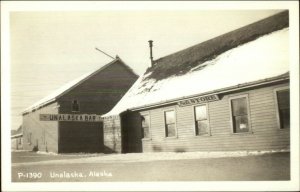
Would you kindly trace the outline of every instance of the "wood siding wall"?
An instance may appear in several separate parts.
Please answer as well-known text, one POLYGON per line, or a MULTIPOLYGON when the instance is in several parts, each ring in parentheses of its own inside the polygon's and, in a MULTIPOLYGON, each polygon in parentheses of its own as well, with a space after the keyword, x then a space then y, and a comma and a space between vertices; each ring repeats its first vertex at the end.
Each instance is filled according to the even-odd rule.
POLYGON ((32 150, 36 145, 40 151, 65 152, 100 152, 104 150, 103 133, 103 124, 99 122, 68 122, 46 121, 39 121, 39 114, 96 114, 100 115, 106 113, 111 110, 114 105, 118 102, 136 80, 138 77, 123 64, 119 60, 103 69, 80 84, 76 88, 71 89, 58 99, 57 102, 43 107, 33 112, 28 113, 23 116, 24 136, 24 149, 28 150, 32 150), (79 104, 79 112, 72 112, 72 104, 73 100, 77 100, 79 104), (46 145, 43 141, 43 131, 44 127, 46 131, 46 145), (30 132, 32 143, 27 142, 30 132), (60 107, 53 108, 58 105, 60 107))
POLYGON ((104 121, 104 143, 105 153, 121 153, 122 151, 122 147, 121 128, 121 120, 119 116, 115 116, 113 117, 105 118, 104 121))
POLYGON ((58 122, 56 121, 40 121, 39 116, 41 114, 57 114, 58 112, 58 104, 55 102, 37 110, 33 112, 23 115, 23 125, 22 123, 23 131, 23 149, 28 150, 33 150, 35 146, 41 151, 45 151, 58 152, 58 122), (31 133, 31 142, 29 142, 29 139, 31 133), (45 136, 45 140, 44 142, 44 138, 45 136))
POLYGON ((140 113, 136 112, 128 112, 119 116, 110 117, 104 119, 104 145, 106 153, 125 153, 138 152, 142 152, 141 129, 140 127, 141 123, 140 113))
MULTIPOLYGON (((136 80, 138 78, 122 64, 119 61, 110 65, 93 76, 69 92, 58 100, 60 106, 59 113, 64 114, 96 114, 100 115, 109 112, 122 97, 136 80), (77 100, 79 104, 79 112, 72 112, 72 100, 77 100)), ((104 146, 103 124, 99 122, 95 123, 87 122, 59 122, 60 132, 59 152, 100 152, 108 150, 104 146)), ((116 146, 115 150, 118 150, 116 146)))
POLYGON ((146 111, 150 114, 150 128, 151 140, 143 140, 143 152, 168 151, 197 151, 250 150, 261 150, 284 149, 289 149, 290 141, 290 133, 289 129, 279 129, 276 116, 277 115, 274 89, 279 87, 288 86, 288 82, 287 84, 276 85, 222 96, 219 101, 209 102, 208 104, 209 126, 210 124, 211 135, 200 136, 196 136, 195 131, 194 106, 190 106, 180 107, 176 105, 169 107, 164 107, 146 111), (233 133, 231 123, 230 103, 229 98, 235 96, 244 95, 248 95, 248 99, 251 124, 251 133, 233 133), (174 138, 165 138, 164 115, 164 111, 168 109, 174 109, 176 112, 176 124, 177 136, 174 138))
POLYGON ((72 113, 72 101, 76 99, 79 103, 80 111, 77 113, 97 114, 101 115, 109 112, 122 97, 137 79, 137 76, 130 71, 122 64, 119 61, 110 65, 93 76, 70 91, 60 98, 58 100, 60 107, 59 111, 61 114, 66 113, 72 113))
POLYGON ((15 150, 19 150, 23 149, 23 138, 22 136, 20 137, 16 137, 11 139, 11 149, 15 150))

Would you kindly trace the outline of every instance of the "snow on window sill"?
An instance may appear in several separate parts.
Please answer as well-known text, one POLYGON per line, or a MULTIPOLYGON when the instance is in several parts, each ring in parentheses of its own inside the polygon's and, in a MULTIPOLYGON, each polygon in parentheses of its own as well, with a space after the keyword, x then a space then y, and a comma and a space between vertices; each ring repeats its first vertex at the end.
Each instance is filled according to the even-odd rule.
POLYGON ((231 135, 245 135, 254 134, 254 132, 252 131, 248 131, 250 132, 242 132, 236 133, 232 132, 231 135))
POLYGON ((213 135, 210 134, 202 134, 198 135, 194 135, 194 137, 209 137, 213 135))
POLYGON ((171 139, 178 139, 178 136, 167 137, 165 135, 164 139, 166 140, 171 139))

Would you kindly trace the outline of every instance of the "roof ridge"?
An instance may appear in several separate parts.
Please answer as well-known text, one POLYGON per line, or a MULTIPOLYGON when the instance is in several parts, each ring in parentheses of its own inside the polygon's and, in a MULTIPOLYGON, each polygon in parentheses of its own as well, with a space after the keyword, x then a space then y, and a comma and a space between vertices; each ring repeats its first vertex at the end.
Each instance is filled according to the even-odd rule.
POLYGON ((289 26, 289 14, 288 10, 286 10, 281 12, 250 24, 226 33, 184 49, 160 58, 154 61, 153 67, 147 69, 145 73, 154 72, 147 77, 159 80, 163 79, 172 75, 177 75, 184 74, 192 68, 206 61, 214 58, 224 52, 246 43, 254 40, 262 36, 281 29, 285 28, 289 26))
POLYGON ((135 75, 137 76, 135 77, 139 77, 139 75, 130 67, 118 56, 117 56, 116 60, 117 58, 123 65, 124 63, 124 65, 128 71, 129 71, 135 75))
POLYGON ((78 86, 86 80, 91 77, 103 70, 109 66, 119 61, 130 71, 135 75, 137 75, 123 60, 122 61, 120 57, 117 57, 117 58, 93 71, 87 73, 77 78, 70 81, 69 81, 56 89, 48 95, 39 100, 35 103, 22 111, 21 114, 25 114, 30 112, 33 110, 37 109, 50 103, 57 100, 57 99, 61 97, 70 91, 78 86), (61 92, 56 94, 57 95, 54 94, 57 90, 58 91, 64 87, 65 86, 72 83, 74 81, 75 81, 74 84, 67 88, 61 92), (55 95, 51 97, 48 97, 52 94, 53 94, 55 95), (78 81, 75 80, 79 79, 78 80, 78 81))

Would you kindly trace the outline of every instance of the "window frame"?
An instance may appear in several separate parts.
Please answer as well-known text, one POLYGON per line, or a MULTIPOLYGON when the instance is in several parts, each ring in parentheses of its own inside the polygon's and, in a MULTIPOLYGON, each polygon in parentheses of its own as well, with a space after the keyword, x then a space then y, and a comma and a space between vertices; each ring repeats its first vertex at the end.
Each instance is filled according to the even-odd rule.
POLYGON ((163 109, 163 113, 164 125, 164 138, 167 139, 178 138, 177 125, 177 112, 175 107, 171 108, 169 108, 163 109), (170 112, 168 111, 174 111, 174 116, 175 136, 167 136, 166 117, 166 112, 170 112))
MULTIPOLYGON (((281 87, 276 88, 272 91, 274 92, 275 105, 276 115, 276 119, 277 129, 280 130, 289 130, 290 128, 281 128, 280 123, 281 123, 280 118, 279 110, 278 101, 277 93, 278 91, 289 90, 290 92, 290 87, 288 86, 283 86, 281 87)), ((290 112, 291 110, 291 103, 290 105, 290 112)), ((291 122, 291 116, 290 118, 290 124, 291 122)), ((289 126, 291 127, 291 125, 289 126)))
POLYGON ((194 136, 199 137, 207 136, 211 136, 212 135, 211 132, 210 122, 209 113, 209 104, 207 103, 200 103, 202 104, 195 105, 192 107, 194 118, 194 136), (196 107, 200 107, 198 106, 205 106, 206 108, 206 112, 207 116, 206 116, 208 123, 208 133, 206 134, 200 135, 199 133, 197 136, 197 130, 196 132, 197 127, 196 120, 197 122, 196 115, 196 107))
MULTIPOLYGON (((149 137, 146 138, 142 137, 142 140, 151 140, 152 139, 151 130, 151 118, 150 111, 146 111, 148 112, 142 112, 141 111, 140 116, 144 116, 148 115, 149 117, 149 137)), ((142 121, 141 124, 141 130, 143 130, 142 127, 143 129, 142 125, 142 121)))
POLYGON ((80 112, 80 103, 78 99, 72 99, 71 106, 71 112, 78 113, 80 112), (74 101, 77 101, 78 107, 78 111, 74 111, 73 109, 73 105, 74 101))
POLYGON ((253 132, 251 124, 250 106, 249 103, 249 94, 241 94, 243 95, 230 96, 228 99, 229 103, 230 115, 230 119, 231 133, 235 135, 244 134, 253 134, 253 132), (248 132, 234 132, 233 113, 232 108, 232 103, 231 101, 235 99, 239 99, 240 98, 246 98, 247 114, 249 130, 248 132))

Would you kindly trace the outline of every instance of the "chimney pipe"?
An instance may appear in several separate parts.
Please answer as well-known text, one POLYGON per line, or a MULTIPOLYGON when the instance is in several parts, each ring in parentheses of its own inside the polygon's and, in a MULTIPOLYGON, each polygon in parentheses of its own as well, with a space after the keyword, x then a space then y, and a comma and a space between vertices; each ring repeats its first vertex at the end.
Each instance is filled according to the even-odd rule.
POLYGON ((151 62, 150 67, 154 66, 153 65, 153 57, 152 53, 153 41, 151 40, 147 41, 149 42, 150 52, 150 58, 151 62))

